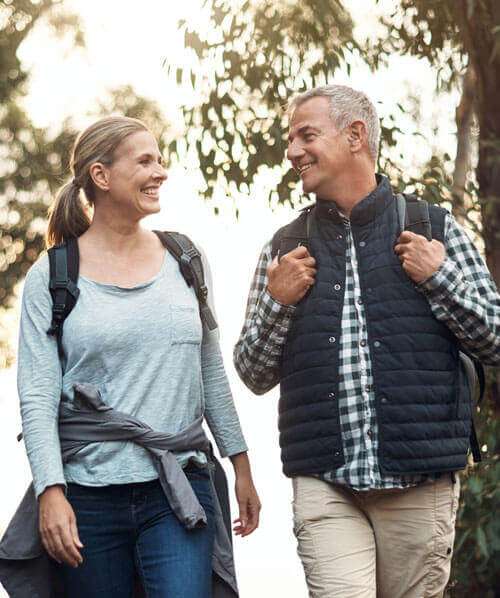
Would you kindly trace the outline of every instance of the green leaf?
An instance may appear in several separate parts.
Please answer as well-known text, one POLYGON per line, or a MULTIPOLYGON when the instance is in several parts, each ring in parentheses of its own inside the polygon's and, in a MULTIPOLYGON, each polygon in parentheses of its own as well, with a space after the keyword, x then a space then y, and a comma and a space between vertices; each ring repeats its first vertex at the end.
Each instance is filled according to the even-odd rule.
POLYGON ((486 537, 481 527, 480 526, 477 530, 476 535, 478 544, 481 550, 481 551, 486 558, 488 558, 489 554, 486 537))

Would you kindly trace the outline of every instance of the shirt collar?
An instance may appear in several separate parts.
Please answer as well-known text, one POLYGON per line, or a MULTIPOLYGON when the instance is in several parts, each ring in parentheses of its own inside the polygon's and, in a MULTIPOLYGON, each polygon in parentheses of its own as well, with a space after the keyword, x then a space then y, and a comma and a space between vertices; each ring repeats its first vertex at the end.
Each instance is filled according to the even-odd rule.
MULTIPOLYGON (((363 225, 376 219, 387 207, 393 200, 393 194, 391 186, 387 177, 376 173, 377 187, 360 202, 352 208, 349 221, 355 225, 363 225)), ((316 212, 319 217, 328 219, 338 223, 346 222, 347 218, 340 212, 337 204, 333 201, 325 200, 318 198, 316 202, 316 212)))

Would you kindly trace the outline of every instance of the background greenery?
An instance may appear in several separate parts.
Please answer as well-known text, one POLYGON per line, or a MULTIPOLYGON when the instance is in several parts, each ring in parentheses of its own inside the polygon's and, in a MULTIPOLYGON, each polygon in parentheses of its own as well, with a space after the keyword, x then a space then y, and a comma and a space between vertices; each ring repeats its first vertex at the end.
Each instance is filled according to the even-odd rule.
MULTIPOLYGON (((363 65, 375 72, 385 66, 393 55, 412 55, 431 64, 436 76, 436 97, 455 89, 461 96, 456 108, 456 145, 445 151, 436 151, 418 173, 408 174, 401 166, 398 145, 408 129, 404 124, 413 119, 418 136, 419 113, 417 101, 413 110, 395 105, 393 114, 382 119, 382 143, 378 169, 388 175, 397 190, 415 191, 430 202, 446 205, 469 230, 484 251, 485 258, 498 287, 500 280, 500 2, 492 0, 401 0, 394 2, 394 13, 381 19, 376 35, 357 40, 355 24, 346 3, 335 0, 206 0, 204 7, 210 14, 208 33, 203 37, 184 22, 179 25, 184 30, 186 51, 197 57, 193 67, 165 66, 178 83, 190 82, 201 100, 183 109, 185 132, 170 143, 169 152, 181 160, 188 150, 196 152, 206 186, 201 192, 208 202, 219 188, 228 194, 249 193, 263 169, 272 176, 268 194, 271 207, 276 202, 300 203, 297 176, 286 163, 286 104, 291 92, 334 81, 337 74, 363 65)), ((85 44, 77 16, 67 13, 59 0, 1 0, 0 5, 0 152, 3 159, 0 169, 0 311, 12 309, 16 286, 43 249, 44 219, 51 196, 66 176, 69 149, 76 135, 71 121, 62 122, 58 132, 34 127, 22 105, 28 77, 17 56, 18 47, 41 18, 46 19, 56 36, 70 36, 76 47, 85 44)), ((475 417, 484 457, 482 466, 470 465, 462 477, 463 488, 458 516, 457 535, 449 595, 493 597, 499 573, 500 523, 495 516, 499 504, 498 422, 500 371, 489 369, 487 394, 475 417)), ((163 143, 167 126, 157 105, 127 87, 110 91, 95 114, 118 112, 145 119, 163 143)), ((4 341, 0 350, 0 365, 7 366, 13 360, 12 352, 4 341)))

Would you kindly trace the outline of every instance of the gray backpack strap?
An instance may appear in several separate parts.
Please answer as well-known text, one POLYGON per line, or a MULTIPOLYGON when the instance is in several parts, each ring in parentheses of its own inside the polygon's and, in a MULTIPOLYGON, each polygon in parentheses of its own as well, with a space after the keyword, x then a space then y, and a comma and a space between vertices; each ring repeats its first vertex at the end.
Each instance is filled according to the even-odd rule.
POLYGON ((396 204, 398 216, 400 232, 407 230, 423 236, 428 240, 432 240, 432 229, 430 221, 428 203, 424 200, 418 199, 415 195, 409 194, 396 194, 396 204))
POLYGON ((399 232, 400 234, 406 229, 407 225, 407 219, 406 200, 403 194, 400 193, 396 195, 396 207, 399 225, 399 232))
POLYGON ((177 232, 169 231, 155 231, 154 231, 171 255, 175 258, 179 265, 180 271, 188 286, 192 286, 198 299, 200 315, 202 322, 207 326, 208 330, 213 330, 217 327, 217 323, 207 301, 208 295, 208 291, 205 281, 201 256, 191 240, 187 236, 177 232))

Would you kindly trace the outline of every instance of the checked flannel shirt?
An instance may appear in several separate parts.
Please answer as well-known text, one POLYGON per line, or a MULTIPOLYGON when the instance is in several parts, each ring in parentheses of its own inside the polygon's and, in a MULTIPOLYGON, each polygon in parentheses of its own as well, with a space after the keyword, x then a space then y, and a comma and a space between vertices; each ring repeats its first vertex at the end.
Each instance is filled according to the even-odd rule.
MULTIPOLYGON (((346 286, 342 316, 339 363, 339 412, 345 464, 335 470, 325 472, 319 476, 330 482, 349 486, 356 490, 402 488, 429 480, 435 476, 411 476, 381 475, 377 460, 378 437, 370 350, 367 340, 366 317, 361 295, 355 248, 348 218, 342 218, 346 234, 346 286)), ((447 256, 439 269, 429 278, 418 285, 418 290, 424 294, 436 318, 447 325, 459 340, 462 349, 485 364, 500 365, 500 296, 483 260, 463 229, 450 214, 445 219, 445 246, 447 256)), ((244 326, 234 350, 234 360, 237 371, 247 386, 257 394, 267 392, 279 382, 281 349, 286 340, 295 308, 281 304, 272 298, 267 288, 267 268, 271 260, 271 241, 262 250, 250 289, 244 326)))

